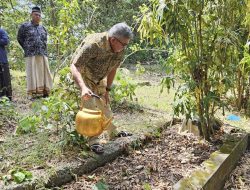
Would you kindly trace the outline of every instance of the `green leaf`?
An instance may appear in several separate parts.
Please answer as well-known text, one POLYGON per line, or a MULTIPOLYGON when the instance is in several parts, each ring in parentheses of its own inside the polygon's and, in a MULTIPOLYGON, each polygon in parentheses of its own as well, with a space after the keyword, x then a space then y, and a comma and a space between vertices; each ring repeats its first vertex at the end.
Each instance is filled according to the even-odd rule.
POLYGON ((93 180, 95 177, 95 175, 91 175, 87 176, 89 178, 87 179, 93 180))
POLYGON ((26 175, 23 173, 21 172, 17 172, 13 174, 14 181, 17 183, 22 183, 25 179, 26 175))
POLYGON ((144 189, 145 190, 151 190, 151 187, 149 183, 144 183, 143 187, 144 189))
POLYGON ((8 186, 8 184, 12 177, 10 176, 12 175, 3 175, 1 178, 6 186, 7 184, 8 186))
POLYGON ((23 172, 25 175, 25 180, 31 180, 33 176, 31 172, 29 171, 23 171, 23 172))
POLYGON ((96 183, 92 188, 94 190, 108 190, 108 186, 102 181, 100 181, 96 183))

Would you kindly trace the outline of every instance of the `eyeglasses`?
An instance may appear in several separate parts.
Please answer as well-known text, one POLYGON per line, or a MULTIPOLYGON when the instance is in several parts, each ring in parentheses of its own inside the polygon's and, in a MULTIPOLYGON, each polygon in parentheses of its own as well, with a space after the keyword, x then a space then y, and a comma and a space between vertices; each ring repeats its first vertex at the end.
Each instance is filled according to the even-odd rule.
POLYGON ((117 38, 114 38, 124 47, 126 47, 128 44, 129 43, 125 43, 121 41, 117 38))
POLYGON ((37 13, 34 13, 35 16, 40 17, 41 17, 41 14, 37 13))

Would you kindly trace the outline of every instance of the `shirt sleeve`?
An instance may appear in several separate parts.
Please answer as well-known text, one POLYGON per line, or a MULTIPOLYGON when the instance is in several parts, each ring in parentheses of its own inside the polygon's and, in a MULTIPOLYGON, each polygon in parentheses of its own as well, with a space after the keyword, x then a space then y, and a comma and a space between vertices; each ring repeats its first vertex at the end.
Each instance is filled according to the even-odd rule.
POLYGON ((7 32, 3 31, 5 30, 0 30, 0 44, 1 46, 5 46, 9 44, 9 38, 7 32))
POLYGON ((45 32, 45 42, 47 45, 47 40, 48 36, 47 38, 48 34, 47 29, 43 26, 42 26, 45 32))
POLYGON ((91 44, 84 44, 79 48, 76 51, 74 57, 73 55, 73 59, 72 63, 77 67, 85 67, 89 60, 97 57, 98 56, 98 52, 99 48, 97 44, 95 43, 91 44))
POLYGON ((24 48, 25 35, 24 26, 25 25, 21 25, 18 31, 17 37, 17 41, 18 41, 22 48, 24 48))

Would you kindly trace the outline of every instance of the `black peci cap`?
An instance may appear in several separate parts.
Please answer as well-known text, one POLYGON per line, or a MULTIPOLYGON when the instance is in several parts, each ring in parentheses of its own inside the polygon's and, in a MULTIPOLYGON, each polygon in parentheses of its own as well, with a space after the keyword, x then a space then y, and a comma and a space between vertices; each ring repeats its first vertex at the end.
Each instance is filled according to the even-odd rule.
POLYGON ((41 13, 41 9, 37 6, 36 6, 32 8, 32 14, 33 12, 37 12, 41 13))

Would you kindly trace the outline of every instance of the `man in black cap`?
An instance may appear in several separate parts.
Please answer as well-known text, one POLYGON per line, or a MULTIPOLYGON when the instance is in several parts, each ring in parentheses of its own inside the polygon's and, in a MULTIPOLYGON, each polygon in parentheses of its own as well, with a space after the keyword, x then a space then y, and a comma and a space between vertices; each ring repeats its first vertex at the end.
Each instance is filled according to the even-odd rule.
POLYGON ((52 79, 48 64, 47 41, 47 32, 44 26, 40 25, 41 19, 41 9, 37 6, 32 8, 31 17, 32 18, 31 22, 27 22, 22 24, 19 29, 17 39, 19 43, 23 49, 26 63, 26 71, 27 89, 28 97, 31 98, 39 97, 40 96, 47 97, 52 87, 52 79))

